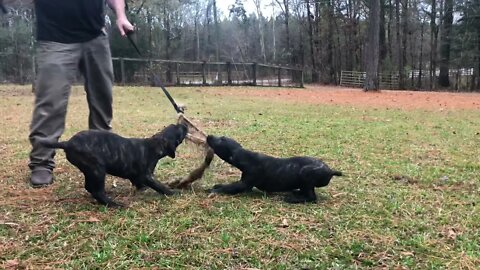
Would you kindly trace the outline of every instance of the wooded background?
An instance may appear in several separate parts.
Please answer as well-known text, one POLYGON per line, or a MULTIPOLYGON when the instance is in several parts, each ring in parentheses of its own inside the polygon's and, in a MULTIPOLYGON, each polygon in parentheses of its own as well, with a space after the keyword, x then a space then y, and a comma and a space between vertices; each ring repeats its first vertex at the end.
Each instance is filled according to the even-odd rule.
MULTIPOLYGON (((480 0, 253 0, 238 0, 225 12, 218 9, 216 0, 138 0, 129 2, 128 16, 135 25, 137 30, 134 38, 146 58, 170 60, 223 62, 251 62, 299 67, 305 69, 305 82, 317 82, 327 84, 339 84, 342 71, 366 71, 365 89, 377 89, 380 76, 397 76, 399 89, 412 89, 480 91, 480 0), (246 1, 252 2, 256 8, 252 14, 245 11, 246 1)), ((35 40, 34 17, 31 2, 5 0, 9 13, 0 17, 0 81, 27 83, 31 79, 35 40)), ((113 25, 115 17, 108 10, 107 21, 110 32, 112 55, 118 57, 139 57, 134 49, 125 39, 121 39, 113 25)))

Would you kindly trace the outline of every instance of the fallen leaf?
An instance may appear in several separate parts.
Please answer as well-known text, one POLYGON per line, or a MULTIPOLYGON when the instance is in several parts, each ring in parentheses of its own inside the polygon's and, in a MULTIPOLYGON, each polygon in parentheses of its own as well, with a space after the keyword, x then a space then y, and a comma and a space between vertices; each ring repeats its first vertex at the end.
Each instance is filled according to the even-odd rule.
POLYGON ((94 223, 99 222, 101 221, 97 218, 92 216, 90 217, 86 220, 80 220, 77 222, 81 222, 94 223))
POLYGON ((288 220, 285 218, 282 220, 281 227, 285 228, 289 227, 288 220))
POLYGON ((5 225, 11 227, 19 227, 20 225, 16 223, 12 222, 0 222, 0 225, 5 225))
POLYGON ((3 267, 5 267, 5 269, 16 269, 20 264, 21 263, 17 260, 16 259, 12 260, 8 260, 4 263, 3 267))
POLYGON ((451 228, 449 228, 447 233, 447 237, 452 240, 455 240, 457 235, 457 231, 456 233, 455 229, 451 228))
POLYGON ((346 193, 341 192, 340 193, 332 194, 332 197, 335 198, 336 198, 345 194, 346 193))

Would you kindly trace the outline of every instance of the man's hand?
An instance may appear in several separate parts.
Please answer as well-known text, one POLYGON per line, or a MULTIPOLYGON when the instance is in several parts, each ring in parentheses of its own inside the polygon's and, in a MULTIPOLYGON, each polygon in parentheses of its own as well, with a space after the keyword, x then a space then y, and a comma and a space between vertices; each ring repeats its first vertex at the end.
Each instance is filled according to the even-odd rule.
POLYGON ((125 11, 125 0, 106 0, 109 5, 114 11, 117 17, 116 23, 118 28, 121 35, 125 37, 128 32, 134 31, 134 27, 129 21, 126 16, 125 11))
POLYGON ((130 23, 126 17, 122 17, 124 18, 118 18, 116 22, 118 28, 121 35, 122 36, 126 36, 129 32, 134 31, 134 26, 130 23))

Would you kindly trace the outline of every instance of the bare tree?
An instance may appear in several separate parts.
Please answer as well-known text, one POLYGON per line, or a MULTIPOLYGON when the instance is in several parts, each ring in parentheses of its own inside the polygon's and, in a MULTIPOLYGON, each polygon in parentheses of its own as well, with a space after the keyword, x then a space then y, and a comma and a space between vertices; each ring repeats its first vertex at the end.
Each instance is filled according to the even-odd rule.
POLYGON ((258 26, 260 35, 260 39, 261 55, 264 63, 266 63, 267 59, 266 60, 265 40, 264 36, 265 36, 263 24, 262 4, 261 0, 252 0, 255 6, 257 15, 258 17, 258 26))
POLYGON ((334 7, 331 1, 334 1, 332 0, 328 0, 327 3, 327 18, 328 23, 327 42, 327 62, 328 74, 328 78, 326 82, 330 84, 330 83, 335 82, 336 84, 336 72, 334 64, 334 51, 335 53, 334 44, 334 40, 333 36, 334 32, 334 7))
POLYGON ((284 15, 284 19, 286 34, 286 50, 289 55, 291 53, 290 34, 290 29, 289 25, 290 17, 290 5, 289 0, 283 0, 283 7, 281 1, 279 0, 275 0, 282 10, 282 11, 284 15))
POLYGON ((319 80, 319 76, 316 61, 316 48, 314 40, 315 39, 314 34, 313 25, 313 21, 314 17, 311 12, 310 5, 310 0, 305 0, 306 2, 307 17, 308 25, 308 30, 310 49, 310 53, 312 68, 312 81, 314 82, 318 82, 319 80))
POLYGON ((395 0, 395 8, 396 30, 396 34, 397 56, 397 71, 399 75, 399 86, 402 90, 404 86, 404 69, 403 56, 403 52, 401 38, 401 27, 400 6, 400 0, 395 0))
POLYGON ((271 18, 272 24, 272 44, 273 62, 276 62, 276 50, 277 52, 276 45, 276 33, 275 26, 276 22, 275 17, 275 5, 276 7, 274 0, 272 0, 271 4, 270 5, 272 8, 272 14, 271 18))
POLYGON ((213 10, 215 29, 215 47, 216 53, 215 53, 217 63, 220 59, 219 54, 220 33, 219 24, 217 13, 217 9, 216 0, 213 0, 213 10))
POLYGON ((400 81, 399 85, 400 89, 405 89, 406 87, 406 80, 405 67, 407 64, 407 47, 408 45, 407 40, 409 33, 409 0, 403 0, 402 3, 402 17, 401 21, 402 29, 402 38, 401 45, 402 49, 401 54, 401 67, 400 65, 401 70, 399 70, 400 74, 400 81))
POLYGON ((443 87, 450 87, 449 72, 450 55, 451 39, 451 31, 453 20, 453 0, 445 0, 445 4, 442 28, 440 51, 440 68, 439 81, 439 85, 443 87))
POLYGON ((369 0, 370 8, 369 15, 368 38, 365 62, 366 78, 364 88, 365 91, 377 91, 379 88, 378 77, 379 55, 380 52, 379 47, 380 43, 379 41, 380 37, 379 33, 380 29, 380 0, 369 0))
POLYGON ((201 10, 200 1, 195 1, 194 8, 195 8, 194 15, 194 21, 195 41, 195 60, 199 61, 200 59, 200 31, 199 27, 200 23, 200 18, 201 10))
POLYGON ((432 0, 432 2, 430 14, 430 31, 431 29, 430 38, 430 48, 431 46, 430 53, 430 89, 434 89, 436 84, 436 73, 437 51, 437 45, 438 31, 436 21, 437 15, 436 0, 432 0))
POLYGON ((419 64, 418 66, 419 70, 418 75, 417 88, 422 88, 423 67, 423 53, 424 45, 423 47, 424 40, 425 30, 424 32, 425 25, 425 21, 424 17, 421 21, 421 27, 420 32, 421 30, 420 43, 420 47, 419 64))

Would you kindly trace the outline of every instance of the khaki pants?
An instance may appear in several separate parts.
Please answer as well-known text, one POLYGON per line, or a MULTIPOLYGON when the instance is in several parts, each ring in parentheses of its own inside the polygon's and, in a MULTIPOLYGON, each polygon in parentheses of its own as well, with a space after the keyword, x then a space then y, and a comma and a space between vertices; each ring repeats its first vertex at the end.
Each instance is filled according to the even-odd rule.
POLYGON ((64 131, 68 100, 73 82, 78 70, 84 76, 86 93, 89 110, 89 129, 110 130, 112 117, 112 96, 113 70, 108 38, 103 34, 93 40, 83 43, 66 44, 53 42, 38 42, 36 54, 38 66, 38 71, 35 90, 35 102, 29 137, 32 148, 29 166, 32 170, 43 169, 52 170, 55 166, 54 160, 55 150, 46 148, 38 144, 38 139, 58 140, 64 131))

